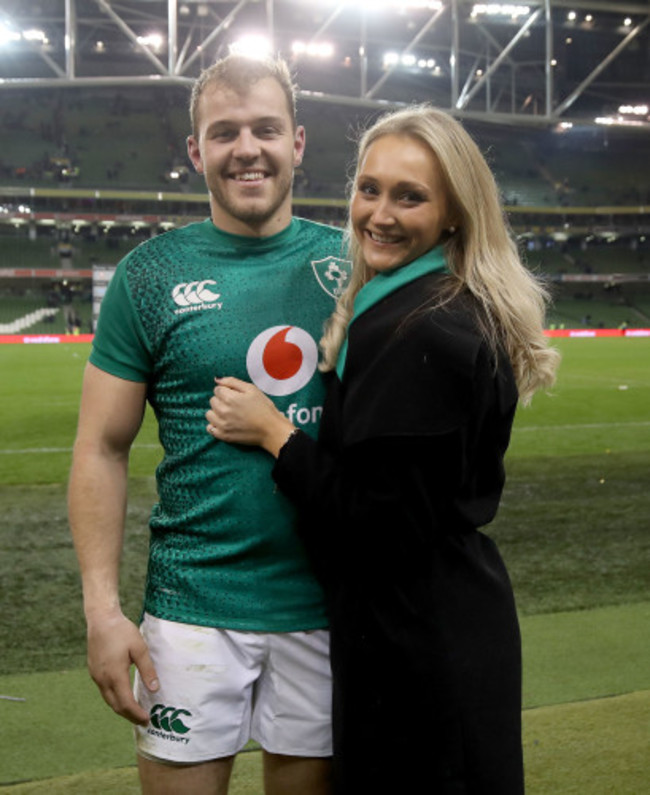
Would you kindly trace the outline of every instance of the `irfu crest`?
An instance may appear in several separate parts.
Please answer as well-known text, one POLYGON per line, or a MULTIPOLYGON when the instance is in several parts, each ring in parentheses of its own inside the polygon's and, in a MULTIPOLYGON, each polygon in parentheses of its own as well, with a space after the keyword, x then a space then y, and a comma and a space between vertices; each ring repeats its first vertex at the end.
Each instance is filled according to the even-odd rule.
POLYGON ((323 259, 311 262, 314 273, 321 287, 330 295, 334 298, 338 298, 346 287, 350 276, 351 263, 349 261, 331 256, 323 259))

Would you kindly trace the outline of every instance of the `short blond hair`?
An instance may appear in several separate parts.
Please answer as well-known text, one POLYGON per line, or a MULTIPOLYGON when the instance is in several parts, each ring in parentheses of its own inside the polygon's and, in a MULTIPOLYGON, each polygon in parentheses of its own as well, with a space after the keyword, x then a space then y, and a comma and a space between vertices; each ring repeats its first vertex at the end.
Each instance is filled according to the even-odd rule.
POLYGON ((276 80, 285 95, 288 110, 295 130, 296 124, 296 97, 297 89, 287 63, 281 58, 256 59, 236 54, 231 54, 216 62, 202 72, 193 84, 190 102, 190 117, 193 135, 198 138, 198 107, 201 96, 208 85, 219 85, 231 90, 243 97, 258 81, 268 78, 276 80))

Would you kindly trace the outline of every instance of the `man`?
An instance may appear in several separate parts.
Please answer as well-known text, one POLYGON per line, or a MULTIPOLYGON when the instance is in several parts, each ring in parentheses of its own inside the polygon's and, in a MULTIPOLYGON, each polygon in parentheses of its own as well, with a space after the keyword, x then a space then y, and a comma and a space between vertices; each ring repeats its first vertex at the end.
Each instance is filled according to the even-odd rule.
POLYGON ((327 625, 321 593, 293 531, 293 512, 270 480, 270 456, 214 442, 205 431, 205 414, 217 375, 237 373, 259 385, 294 422, 314 435, 322 404, 316 342, 345 277, 339 231, 291 216, 292 174, 304 155, 305 131, 295 120, 295 92, 285 63, 230 56, 206 70, 195 83, 191 103, 192 132, 187 149, 196 171, 204 176, 209 191, 211 218, 148 240, 121 261, 104 300, 90 360, 86 368, 69 491, 70 522, 82 574, 90 672, 108 705, 135 724, 140 778, 144 794, 225 795, 235 755, 251 737, 262 744, 266 795, 324 795, 329 792, 330 697, 327 625), (146 398, 157 416, 164 457, 157 471, 159 500, 150 517, 151 542, 143 618, 140 630, 121 613, 117 588, 124 527, 128 453, 142 420, 146 398), (136 666, 135 696, 130 690, 129 665, 136 666))

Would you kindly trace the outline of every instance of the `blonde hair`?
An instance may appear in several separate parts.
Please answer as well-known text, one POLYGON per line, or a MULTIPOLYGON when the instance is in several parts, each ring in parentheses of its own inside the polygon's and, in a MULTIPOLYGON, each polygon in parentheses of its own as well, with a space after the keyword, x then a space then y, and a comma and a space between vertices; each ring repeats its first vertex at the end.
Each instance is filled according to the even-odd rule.
MULTIPOLYGON (((447 187, 451 213, 458 229, 452 234, 444 233, 440 240, 451 275, 447 291, 440 304, 467 290, 476 300, 480 308, 479 321, 483 332, 495 353, 502 347, 510 359, 522 403, 528 403, 537 389, 553 385, 560 354, 549 346, 543 327, 548 295, 543 285, 522 263, 500 201, 496 182, 480 150, 461 124, 446 113, 427 105, 420 105, 383 115, 360 139, 355 173, 349 188, 350 200, 354 194, 357 178, 369 148, 379 138, 386 135, 410 136, 427 144, 439 161, 447 187)), ((355 295, 373 274, 366 265, 348 218, 347 239, 353 267, 350 283, 338 302, 321 341, 322 358, 321 370, 333 370, 352 314, 355 295)))
POLYGON ((287 63, 281 58, 266 58, 258 59, 236 54, 231 54, 221 59, 202 71, 193 85, 190 100, 190 117, 193 135, 198 138, 198 113, 200 97, 207 86, 216 84, 231 90, 241 96, 245 95, 254 84, 267 77, 276 80, 285 95, 287 106, 294 128, 296 127, 296 94, 297 90, 287 63))

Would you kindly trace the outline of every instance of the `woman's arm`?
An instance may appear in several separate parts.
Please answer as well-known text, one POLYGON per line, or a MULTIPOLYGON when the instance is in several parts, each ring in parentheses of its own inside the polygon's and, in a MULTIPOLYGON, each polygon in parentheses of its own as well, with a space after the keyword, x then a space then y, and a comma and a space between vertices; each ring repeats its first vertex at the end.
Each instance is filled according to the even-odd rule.
POLYGON ((371 556, 385 557, 385 566, 413 555, 413 543, 428 545, 436 526, 440 526, 452 483, 461 477, 459 454, 460 439, 456 430, 430 437, 385 437, 369 439, 335 456, 306 434, 299 432, 265 395, 252 385, 233 378, 218 379, 207 415, 208 431, 216 438, 224 441, 263 447, 277 459, 272 475, 280 489, 302 512, 301 532, 314 558, 327 556, 332 545, 379 544, 371 556))
POLYGON ((509 428, 511 417, 497 405, 493 367, 487 354, 462 371, 452 392, 458 397, 453 403, 438 394, 435 381, 427 384, 423 410, 433 414, 426 430, 421 419, 427 415, 401 410, 399 424, 390 412, 400 412, 400 403, 392 400, 396 390, 385 385, 381 393, 373 392, 374 423, 367 422, 368 405, 358 415, 365 433, 334 453, 294 427, 257 388, 234 379, 220 379, 207 416, 210 430, 218 439, 262 446, 278 460, 272 472, 279 489, 300 509, 302 535, 326 534, 330 540, 340 539, 341 549, 355 541, 371 544, 383 539, 387 555, 391 548, 405 551, 415 539, 428 546, 439 533, 453 533, 488 523, 494 516, 503 484, 503 444, 495 444, 496 428, 509 428))
POLYGON ((206 417, 208 432, 221 441, 262 447, 278 460, 272 474, 280 488, 300 509, 315 509, 336 524, 344 520, 373 521, 379 516, 403 510, 401 506, 412 499, 421 481, 429 482, 435 470, 440 480, 440 466, 443 462, 448 475, 451 470, 450 454, 443 451, 446 446, 442 436, 434 440, 399 438, 371 439, 341 456, 334 456, 306 434, 298 432, 292 423, 279 411, 268 397, 253 385, 235 378, 218 378, 206 417))

